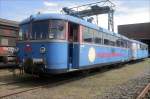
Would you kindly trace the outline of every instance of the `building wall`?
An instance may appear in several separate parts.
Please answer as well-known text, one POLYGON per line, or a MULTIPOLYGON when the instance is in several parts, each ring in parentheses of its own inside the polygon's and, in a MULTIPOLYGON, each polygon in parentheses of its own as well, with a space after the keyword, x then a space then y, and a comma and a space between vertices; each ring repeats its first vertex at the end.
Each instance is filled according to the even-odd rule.
POLYGON ((141 39, 139 40, 144 39, 150 39, 150 23, 141 23, 137 24, 133 24, 121 25, 118 26, 118 32, 121 34, 126 36, 130 38, 137 39, 141 39))
POLYGON ((19 29, 18 22, 8 20, 2 19, 0 19, 0 56, 9 56, 13 54, 11 52, 16 45, 16 43, 18 36, 19 29))

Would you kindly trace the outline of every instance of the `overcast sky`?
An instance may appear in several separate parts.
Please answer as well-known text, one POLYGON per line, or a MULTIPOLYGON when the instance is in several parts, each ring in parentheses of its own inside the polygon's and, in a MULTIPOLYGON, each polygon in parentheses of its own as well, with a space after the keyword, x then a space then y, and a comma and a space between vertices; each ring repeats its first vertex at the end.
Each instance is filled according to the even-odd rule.
MULTIPOLYGON (((90 3, 98 1, 102 1, 100 0, 0 0, 0 18, 2 18, 16 21, 20 21, 28 17, 33 14, 36 14, 37 12, 46 13, 59 13, 62 7, 73 7, 79 5, 90 3)), ((114 19, 115 27, 115 31, 117 31, 117 25, 126 24, 139 23, 150 22, 150 0, 110 0, 116 5, 115 10, 114 19)), ((99 16, 99 26, 106 28, 107 28, 107 15, 103 15, 99 16)))

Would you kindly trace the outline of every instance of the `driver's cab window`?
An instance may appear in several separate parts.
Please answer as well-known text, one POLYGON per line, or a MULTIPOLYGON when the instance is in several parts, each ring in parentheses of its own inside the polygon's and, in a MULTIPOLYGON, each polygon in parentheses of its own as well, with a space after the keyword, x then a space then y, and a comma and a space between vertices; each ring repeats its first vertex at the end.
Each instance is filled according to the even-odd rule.
POLYGON ((65 26, 66 22, 62 20, 50 20, 49 29, 49 39, 55 39, 64 40, 65 38, 65 29, 66 27, 65 26))

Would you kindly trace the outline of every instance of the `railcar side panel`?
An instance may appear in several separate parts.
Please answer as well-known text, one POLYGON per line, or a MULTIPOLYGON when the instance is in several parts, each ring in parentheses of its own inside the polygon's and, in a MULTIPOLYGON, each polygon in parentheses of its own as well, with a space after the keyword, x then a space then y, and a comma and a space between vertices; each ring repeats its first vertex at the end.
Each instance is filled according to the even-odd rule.
POLYGON ((145 50, 138 49, 137 52, 137 59, 140 59, 148 57, 148 52, 149 51, 145 50))
POLYGON ((108 63, 112 64, 111 63, 121 62, 128 61, 130 57, 130 50, 126 48, 113 47, 100 45, 96 46, 97 45, 82 44, 80 47, 80 67, 85 67, 91 65, 100 64, 100 65, 104 63, 104 64, 108 63))
POLYGON ((18 55, 20 60, 20 61, 24 62, 23 61, 29 58, 33 59, 33 62, 34 60, 36 64, 36 61, 39 61, 44 58, 46 62, 46 68, 49 69, 55 70, 60 69, 67 69, 67 61, 68 63, 67 51, 68 45, 66 41, 66 43, 60 42, 39 42, 41 43, 37 42, 31 42, 33 43, 28 42, 30 43, 18 43, 19 51, 18 55), (46 48, 46 52, 43 54, 40 53, 40 49, 41 47, 45 47, 46 48), (29 46, 30 44, 30 48, 27 48, 27 46, 29 46))

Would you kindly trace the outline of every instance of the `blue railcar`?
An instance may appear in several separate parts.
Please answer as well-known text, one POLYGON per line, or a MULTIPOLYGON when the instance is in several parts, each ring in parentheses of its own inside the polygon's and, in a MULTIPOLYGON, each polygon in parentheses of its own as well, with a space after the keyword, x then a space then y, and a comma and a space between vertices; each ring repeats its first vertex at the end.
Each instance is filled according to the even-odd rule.
MULTIPOLYGON (((123 36, 116 33, 110 32, 107 30, 99 27, 82 19, 67 15, 57 14, 39 14, 28 18, 20 23, 20 34, 19 32, 20 39, 17 44, 18 49, 17 56, 18 61, 20 65, 24 67, 26 73, 32 73, 51 73, 49 74, 64 73, 79 70, 90 68, 98 67, 110 64, 125 62, 135 59, 143 58, 147 57, 147 49, 143 50, 136 55, 133 54, 132 44, 134 40, 127 39, 129 38, 123 36), (140 53, 145 53, 142 57, 140 53)), ((144 43, 140 43, 141 45, 144 43)))

